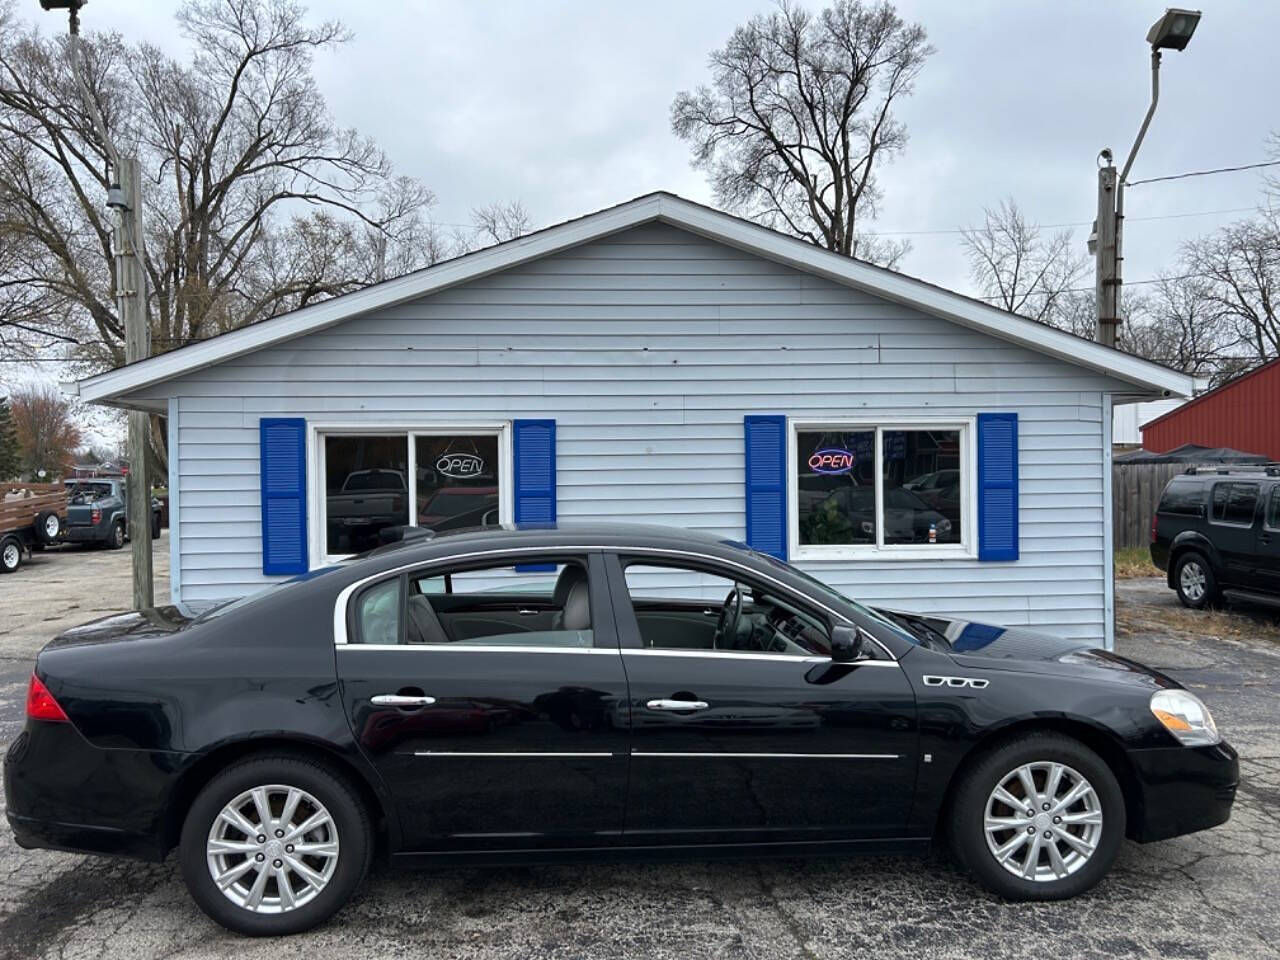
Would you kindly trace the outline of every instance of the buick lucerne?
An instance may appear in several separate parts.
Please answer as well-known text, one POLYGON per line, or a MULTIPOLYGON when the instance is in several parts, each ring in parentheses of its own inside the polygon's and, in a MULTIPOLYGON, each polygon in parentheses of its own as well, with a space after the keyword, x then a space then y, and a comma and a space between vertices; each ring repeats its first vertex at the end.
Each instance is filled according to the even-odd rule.
POLYGON ((40 653, 29 687, 26 724, 4 758, 8 819, 21 846, 162 859, 174 850, 194 901, 217 922, 248 935, 297 933, 329 918, 352 896, 376 855, 401 865, 588 859, 923 852, 943 838, 976 881, 1005 898, 1043 900, 1078 895, 1104 877, 1125 838, 1147 843, 1226 822, 1239 780, 1237 759, 1201 701, 1170 678, 1112 653, 1028 631, 860 605, 794 568, 727 540, 664 528, 591 525, 530 530, 487 528, 404 541, 197 615, 177 606, 114 616, 62 633, 40 653))

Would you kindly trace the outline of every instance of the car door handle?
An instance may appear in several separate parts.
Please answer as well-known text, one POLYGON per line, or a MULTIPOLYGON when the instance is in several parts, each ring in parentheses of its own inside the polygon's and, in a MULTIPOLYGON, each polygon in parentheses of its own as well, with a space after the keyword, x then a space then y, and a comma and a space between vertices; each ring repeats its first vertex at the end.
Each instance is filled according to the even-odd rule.
POLYGON ((528 608, 521 608, 517 610, 519 616, 533 616, 539 613, 538 609, 528 608))
POLYGON ((708 709, 709 705, 706 701, 692 700, 656 699, 647 702, 648 709, 662 711, 695 711, 708 709))
POLYGON ((401 708, 423 707, 432 705, 436 702, 434 697, 393 694, 384 694, 372 697, 371 701, 374 705, 383 706, 391 706, 401 708))

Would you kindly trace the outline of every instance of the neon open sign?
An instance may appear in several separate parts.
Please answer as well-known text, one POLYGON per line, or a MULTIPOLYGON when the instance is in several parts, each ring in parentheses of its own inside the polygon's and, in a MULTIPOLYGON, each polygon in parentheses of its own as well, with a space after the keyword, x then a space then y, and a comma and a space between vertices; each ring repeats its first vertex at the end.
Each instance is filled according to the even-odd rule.
POLYGON ((810 456, 808 462, 810 469, 819 474, 830 475, 838 475, 850 473, 855 463, 855 455, 848 450, 837 448, 822 448, 814 451, 810 456))
POLYGON ((471 453, 447 453, 440 456, 436 462, 435 468, 438 473, 445 477, 456 479, 465 479, 479 476, 483 473, 485 464, 483 459, 479 455, 471 453))

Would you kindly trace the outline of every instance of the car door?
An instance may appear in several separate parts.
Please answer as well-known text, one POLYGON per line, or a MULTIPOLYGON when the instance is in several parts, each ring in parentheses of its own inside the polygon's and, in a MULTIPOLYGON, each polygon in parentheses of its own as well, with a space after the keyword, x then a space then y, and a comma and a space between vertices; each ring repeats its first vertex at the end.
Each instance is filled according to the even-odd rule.
POLYGON ((1250 589, 1259 587, 1256 559, 1258 529, 1260 525, 1257 521, 1260 483, 1256 481, 1218 481, 1213 486, 1210 497, 1209 535, 1221 558, 1221 586, 1250 589))
POLYGON ((625 830, 628 844, 743 843, 870 838, 900 834, 906 823, 914 790, 917 736, 914 694, 901 668, 890 658, 853 665, 835 665, 827 654, 829 619, 783 585, 706 558, 681 560, 635 553, 607 557, 620 640, 628 678, 632 721, 630 782, 625 830), (770 625, 760 641, 739 626, 733 641, 696 648, 674 645, 675 637, 649 628, 665 594, 677 610, 694 588, 703 590, 712 607, 724 608, 729 590, 741 591, 752 629, 783 612, 785 640, 770 625), (684 589, 675 590, 681 572, 688 578, 684 589), (648 624, 634 615, 637 608, 649 614, 648 624))
POLYGON ((1257 536, 1256 557, 1257 584, 1260 589, 1280 597, 1280 483, 1273 483, 1267 493, 1262 524, 1257 536))
POLYGON ((338 644, 338 671, 345 708, 360 748, 378 772, 393 799, 402 834, 401 851, 491 850, 594 845, 616 841, 622 825, 627 773, 627 689, 599 554, 542 554, 491 556, 463 564, 440 562, 372 580, 351 591, 347 602, 347 642, 338 644), (528 631, 518 604, 485 611, 490 626, 507 615, 511 631, 455 634, 444 627, 448 610, 465 596, 518 598, 521 590, 557 608, 547 612, 546 630, 528 631), (437 585, 446 575, 451 583, 446 594, 437 585))

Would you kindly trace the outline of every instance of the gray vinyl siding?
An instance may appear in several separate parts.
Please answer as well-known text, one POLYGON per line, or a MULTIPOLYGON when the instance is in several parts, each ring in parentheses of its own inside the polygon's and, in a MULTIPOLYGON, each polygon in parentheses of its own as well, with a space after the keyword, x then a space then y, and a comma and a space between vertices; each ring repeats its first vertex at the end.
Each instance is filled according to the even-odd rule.
POLYGON ((257 425, 262 416, 297 416, 324 423, 394 423, 412 426, 546 416, 557 421, 559 517, 658 522, 743 538, 743 415, 779 412, 795 419, 969 417, 988 410, 1019 414, 1021 559, 1011 565, 952 560, 803 563, 804 568, 861 600, 1038 626, 1100 641, 1104 630, 1103 395, 1123 385, 1092 372, 669 227, 654 223, 198 371, 140 395, 178 398, 176 472, 181 486, 180 555, 183 599, 234 596, 262 586, 257 425))

